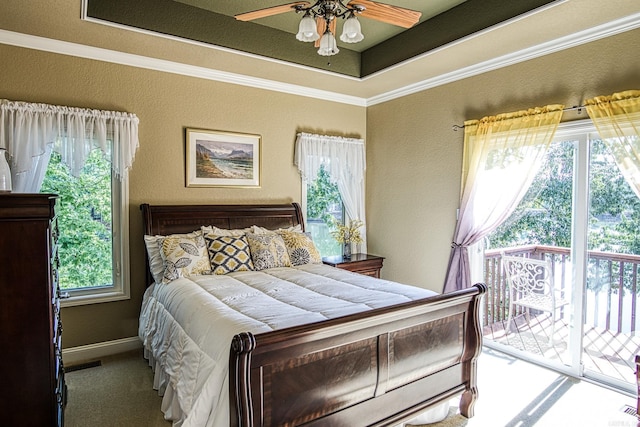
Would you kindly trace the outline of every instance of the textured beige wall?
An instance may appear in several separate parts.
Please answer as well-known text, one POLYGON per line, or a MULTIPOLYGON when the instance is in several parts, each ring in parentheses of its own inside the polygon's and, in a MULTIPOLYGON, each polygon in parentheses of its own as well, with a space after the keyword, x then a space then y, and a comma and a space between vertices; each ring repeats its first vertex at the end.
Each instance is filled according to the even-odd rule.
POLYGON ((0 67, 0 98, 33 102, 132 112, 138 115, 140 144, 130 176, 131 300, 62 309, 64 328, 63 344, 65 348, 134 336, 137 332, 137 322, 144 285, 144 253, 140 204, 202 203, 299 202, 301 194, 300 177, 293 163, 295 135, 301 131, 366 137, 366 113, 364 108, 182 76, 8 46, 0 44, 0 58, 12 58, 0 67), (185 188, 184 127, 213 129, 262 135, 262 174, 261 189, 185 188))
MULTIPOLYGON (((367 140, 367 198, 369 251, 386 257, 383 277, 440 291, 444 278, 458 201, 463 132, 452 132, 451 126, 472 118, 552 103, 579 104, 584 98, 637 87, 640 82, 640 62, 635 54, 640 37, 640 29, 603 40, 368 108, 368 109, 256 89, 14 47, 0 45, 0 98, 132 112, 140 116, 140 147, 131 173, 130 200, 132 300, 63 309, 64 348, 134 336, 137 332, 137 321, 143 288, 143 243, 139 203, 213 203, 298 201, 301 183, 292 162, 295 133, 303 131, 361 137, 367 140), (184 126, 260 134, 263 138, 263 173, 261 189, 184 188, 184 126)), ((76 0, 55 1, 26 0, 3 4, 0 27, 4 29, 189 63, 231 70, 251 60, 203 48, 79 20, 81 3, 76 0)), ((293 73, 285 79, 304 81, 304 73, 293 73)), ((265 63, 279 79, 278 68, 265 63)), ((326 80, 331 76, 314 76, 326 80)))
MULTIPOLYGON (((340 92, 342 87, 350 87, 353 81, 327 72, 310 72, 302 67, 283 65, 277 61, 263 61, 257 56, 237 54, 232 51, 210 47, 138 31, 128 30, 118 27, 81 19, 82 0, 57 0, 53 1, 33 0, 7 1, 3 0, 0 4, 0 29, 100 48, 165 60, 227 72, 259 77, 281 82, 304 85, 311 81, 331 90, 340 92)), ((305 46, 316 61, 321 59, 323 69, 326 63, 326 58, 316 55, 310 46, 305 46)))
MULTIPOLYGON (((140 118, 140 145, 130 177, 131 300, 66 308, 61 311, 65 329, 62 345, 66 348, 135 336, 143 290, 144 266, 140 204, 276 202, 298 201, 301 195, 300 178, 293 164, 293 150, 296 133, 301 131, 360 137, 366 137, 366 112, 364 108, 228 84, 4 45, 0 45, 0 98, 80 107, 133 112, 140 118), (222 130, 262 135, 262 180, 260 189, 185 188, 184 181, 184 127, 222 130)), ((201 66, 227 71, 244 70, 250 75, 257 61, 249 57, 81 20, 81 2, 77 0, 61 0, 54 2, 25 0, 20 2, 5 2, 0 13, 0 29, 201 66)), ((260 62, 261 71, 269 70, 275 80, 304 79, 304 73, 295 70, 285 76, 277 64, 260 62)), ((314 77, 326 79, 331 77, 321 75, 314 77)))
MULTIPOLYGON (((441 291, 449 256, 459 200, 463 137, 463 131, 452 131, 452 124, 462 124, 464 120, 551 104, 580 105, 584 99, 628 89, 638 89, 640 85, 640 61, 635 53, 640 42, 640 29, 578 47, 371 107, 367 111, 367 202, 369 251, 386 257, 382 277, 441 291)), ((565 114, 564 120, 579 118, 574 114, 565 114)))

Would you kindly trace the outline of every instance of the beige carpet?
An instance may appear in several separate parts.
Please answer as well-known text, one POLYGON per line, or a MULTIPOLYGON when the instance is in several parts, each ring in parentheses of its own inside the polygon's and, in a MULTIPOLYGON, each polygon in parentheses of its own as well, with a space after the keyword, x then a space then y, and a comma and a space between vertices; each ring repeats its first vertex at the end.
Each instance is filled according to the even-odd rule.
POLYGON ((171 423, 164 420, 160 407, 162 398, 153 389, 153 373, 143 357, 141 351, 137 351, 101 359, 102 365, 75 371, 67 372, 65 376, 68 389, 68 401, 65 413, 65 427, 170 427, 171 423))
MULTIPOLYGON (((638 421, 635 417, 620 411, 626 404, 635 407, 635 396, 628 396, 584 381, 580 381, 485 348, 479 360, 478 381, 480 394, 475 406, 475 416, 469 420, 457 413, 458 399, 452 399, 448 417, 440 423, 428 424, 429 427, 635 427, 638 421)), ((171 427, 171 423, 164 420, 160 410, 161 399, 152 388, 153 373, 139 351, 102 359, 102 366, 68 372, 66 376, 69 394, 65 423, 66 427, 171 427)))
MULTIPOLYGON (((101 366, 75 370, 70 366, 71 371, 65 374, 68 390, 68 401, 65 413, 65 427, 170 427, 171 423, 164 420, 160 408, 162 398, 152 389, 153 381, 152 371, 142 356, 141 350, 101 359, 101 366)), ((468 420, 456 412, 458 408, 451 406, 447 418, 441 422, 427 425, 431 427, 459 427, 467 425, 468 420)))

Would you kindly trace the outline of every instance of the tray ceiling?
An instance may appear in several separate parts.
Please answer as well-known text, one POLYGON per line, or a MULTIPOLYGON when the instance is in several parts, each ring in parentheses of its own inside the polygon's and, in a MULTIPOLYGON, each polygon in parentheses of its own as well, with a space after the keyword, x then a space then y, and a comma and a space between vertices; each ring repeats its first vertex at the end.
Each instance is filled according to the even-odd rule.
POLYGON ((382 1, 384 3, 420 11, 422 15, 419 23, 409 30, 364 18, 360 19, 365 38, 362 42, 344 46, 339 41, 340 53, 329 58, 318 55, 312 44, 299 42, 295 38, 300 17, 296 12, 286 13, 249 22, 238 21, 232 16, 236 14, 286 3, 286 0, 143 0, 132 2, 125 0, 87 0, 87 16, 99 20, 248 53, 260 56, 359 78, 363 78, 538 8, 553 2, 552 0, 522 0, 506 2, 502 0, 434 0, 425 1, 407 0, 382 1))

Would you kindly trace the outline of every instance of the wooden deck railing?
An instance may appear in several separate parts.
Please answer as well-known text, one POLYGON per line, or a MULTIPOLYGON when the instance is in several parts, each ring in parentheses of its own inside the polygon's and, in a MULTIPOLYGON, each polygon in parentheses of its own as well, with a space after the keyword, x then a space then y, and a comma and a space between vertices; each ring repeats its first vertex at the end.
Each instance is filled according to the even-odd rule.
MULTIPOLYGON (((587 323, 616 333, 625 332, 633 332, 640 328, 637 315, 638 307, 640 264, 640 256, 596 251, 588 251, 587 289, 593 304, 592 310, 587 319, 587 323)), ((501 253, 550 260, 555 280, 555 287, 567 295, 571 295, 571 283, 570 248, 536 245, 497 249, 485 251, 484 275, 488 290, 484 302, 483 325, 487 325, 506 320, 508 313, 508 290, 501 264, 501 253)))

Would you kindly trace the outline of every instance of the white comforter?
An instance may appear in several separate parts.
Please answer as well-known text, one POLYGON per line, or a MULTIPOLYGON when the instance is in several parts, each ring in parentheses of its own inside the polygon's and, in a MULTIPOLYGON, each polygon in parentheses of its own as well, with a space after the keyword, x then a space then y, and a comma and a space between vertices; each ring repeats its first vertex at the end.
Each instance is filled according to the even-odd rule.
POLYGON ((154 386, 164 394, 162 408, 166 419, 174 420, 174 426, 193 427, 227 427, 229 423, 229 403, 228 366, 230 345, 233 335, 246 331, 257 333, 323 320, 434 295, 432 291, 368 277, 320 264, 310 264, 291 268, 276 268, 253 272, 242 272, 216 276, 210 275, 179 279, 164 285, 155 284, 146 290, 140 317, 139 334, 150 362, 155 371, 154 386))

